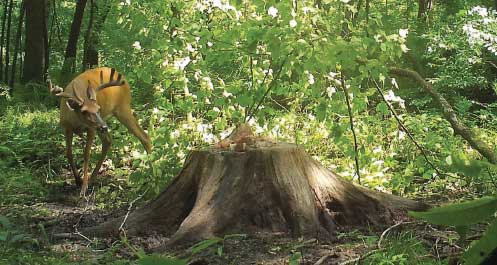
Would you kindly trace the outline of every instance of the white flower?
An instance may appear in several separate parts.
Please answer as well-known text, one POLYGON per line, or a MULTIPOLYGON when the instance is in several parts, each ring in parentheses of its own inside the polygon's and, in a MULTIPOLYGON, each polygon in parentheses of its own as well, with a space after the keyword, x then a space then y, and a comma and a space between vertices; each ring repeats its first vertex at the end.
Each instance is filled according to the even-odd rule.
POLYGON ((213 43, 209 41, 208 43, 207 41, 207 46, 210 47, 214 46, 213 45, 213 43))
POLYGON ((131 5, 131 0, 127 0, 125 1, 127 5, 131 5))
POLYGON ((488 12, 487 8, 479 6, 475 6, 468 12, 470 16, 476 14, 482 17, 484 17, 488 16, 488 12))
POLYGON ((293 19, 292 20, 291 19, 289 23, 290 27, 292 27, 293 28, 297 26, 297 21, 293 19))
POLYGON ((159 112, 159 109, 155 107, 153 109, 153 113, 156 114, 159 112))
POLYGON ((179 60, 174 62, 174 67, 178 69, 179 70, 184 70, 186 66, 190 63, 191 60, 189 56, 182 58, 179 60))
POLYGON ((273 16, 271 17, 276 18, 278 15, 278 9, 274 8, 276 7, 271 6, 268 10, 268 15, 273 16))
POLYGON ((309 78, 308 83, 311 85, 315 83, 314 77, 310 72, 308 78, 309 78))
POLYGON ((330 96, 330 99, 335 92, 336 94, 336 88, 332 86, 331 86, 327 88, 327 93, 329 98, 330 96))
POLYGON ((186 49, 190 52, 195 52, 195 50, 190 43, 188 43, 186 48, 188 48, 186 49))
POLYGON ((141 46, 139 41, 135 41, 132 46, 133 48, 137 50, 141 50, 142 47, 141 46))
POLYGON ((346 4, 351 1, 349 0, 340 0, 341 2, 346 4))
POLYGON ((210 77, 202 77, 202 83, 201 83, 203 87, 204 87, 208 90, 211 90, 211 92, 214 88, 213 84, 210 77))
POLYGON ((382 36, 380 34, 376 34, 374 37, 375 41, 379 43, 383 42, 382 41, 382 36))
POLYGON ((408 29, 399 29, 399 36, 402 38, 406 38, 408 34, 408 29))
POLYGON ((224 92, 222 93, 224 97, 228 97, 233 96, 233 94, 226 91, 222 91, 224 92))

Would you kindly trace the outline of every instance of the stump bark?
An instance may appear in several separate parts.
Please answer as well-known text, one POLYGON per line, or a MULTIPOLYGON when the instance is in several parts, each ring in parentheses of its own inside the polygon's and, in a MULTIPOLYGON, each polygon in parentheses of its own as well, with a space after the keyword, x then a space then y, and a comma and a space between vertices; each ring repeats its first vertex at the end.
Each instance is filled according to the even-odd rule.
POLYGON ((122 224, 128 235, 145 234, 153 231, 170 235, 173 243, 193 242, 214 236, 229 233, 249 233, 266 231, 277 232, 285 232, 293 235, 328 236, 340 226, 353 225, 384 225, 391 223, 396 214, 408 210, 421 210, 427 208, 426 204, 367 189, 345 180, 323 166, 304 151, 302 147, 293 144, 281 143, 266 143, 263 147, 252 141, 252 146, 244 147, 242 151, 233 151, 216 148, 192 151, 187 158, 180 174, 173 179, 171 184, 154 200, 131 213, 127 218, 121 217, 84 231, 87 235, 98 236, 117 234, 122 224))

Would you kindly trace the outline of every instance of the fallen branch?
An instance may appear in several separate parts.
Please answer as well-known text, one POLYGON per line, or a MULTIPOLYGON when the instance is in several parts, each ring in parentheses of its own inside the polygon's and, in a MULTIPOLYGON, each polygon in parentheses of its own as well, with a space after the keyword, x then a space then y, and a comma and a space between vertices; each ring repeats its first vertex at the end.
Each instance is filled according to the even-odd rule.
POLYGON ((333 253, 326 255, 322 257, 315 263, 313 264, 316 265, 321 265, 330 258, 336 256, 336 253, 333 253))
POLYGON ((454 130, 454 132, 464 138, 468 142, 471 147, 475 149, 490 162, 497 165, 497 154, 484 142, 475 135, 470 129, 460 122, 454 110, 448 101, 434 89, 432 85, 421 77, 421 76, 418 72, 411 70, 393 67, 389 69, 390 74, 402 77, 410 78, 420 84, 424 90, 430 94, 431 96, 440 106, 444 116, 449 122, 454 130))

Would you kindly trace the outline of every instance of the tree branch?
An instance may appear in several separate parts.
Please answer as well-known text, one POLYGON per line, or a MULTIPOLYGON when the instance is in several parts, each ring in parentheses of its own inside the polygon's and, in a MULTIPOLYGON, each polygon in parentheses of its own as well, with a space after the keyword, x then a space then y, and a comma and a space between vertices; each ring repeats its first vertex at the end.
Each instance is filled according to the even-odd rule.
POLYGON ((490 162, 497 165, 497 154, 484 142, 475 135, 472 130, 459 121, 455 111, 447 100, 434 89, 432 85, 423 78, 418 72, 411 70, 393 67, 388 70, 391 75, 410 78, 420 84, 425 91, 435 100, 442 110, 444 116, 449 122, 454 130, 455 133, 459 135, 467 141, 471 147, 475 149, 490 162))

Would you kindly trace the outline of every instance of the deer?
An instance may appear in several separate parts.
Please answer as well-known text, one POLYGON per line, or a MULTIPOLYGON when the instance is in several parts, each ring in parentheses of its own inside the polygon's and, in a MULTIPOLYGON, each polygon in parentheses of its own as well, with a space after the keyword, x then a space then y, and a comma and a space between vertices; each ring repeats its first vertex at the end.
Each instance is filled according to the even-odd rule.
POLYGON ((60 123, 64 131, 66 146, 66 156, 77 186, 81 188, 80 196, 85 196, 90 180, 98 174, 112 143, 106 120, 112 116, 116 117, 131 133, 138 138, 148 154, 150 154, 152 146, 149 136, 140 126, 132 112, 130 86, 114 68, 102 67, 85 71, 76 77, 63 89, 48 80, 47 83, 50 93, 60 98, 60 123), (82 177, 80 175, 74 161, 73 154, 73 134, 82 136, 86 132, 86 141, 83 154, 84 158, 82 177), (96 133, 101 140, 102 144, 101 154, 91 175, 88 174, 89 163, 91 150, 96 133), (113 79, 117 72, 117 79, 113 79))

